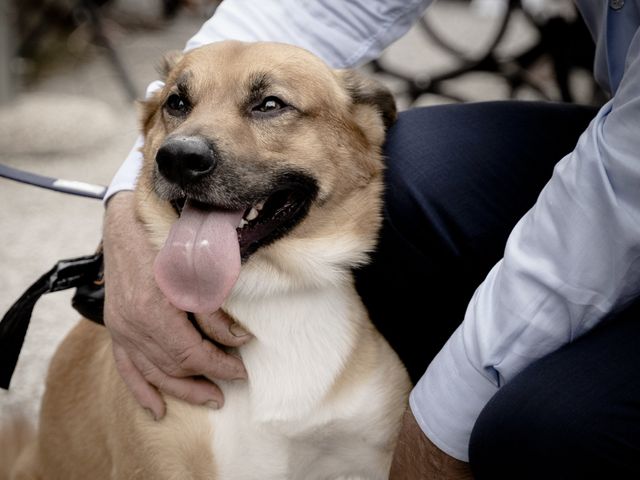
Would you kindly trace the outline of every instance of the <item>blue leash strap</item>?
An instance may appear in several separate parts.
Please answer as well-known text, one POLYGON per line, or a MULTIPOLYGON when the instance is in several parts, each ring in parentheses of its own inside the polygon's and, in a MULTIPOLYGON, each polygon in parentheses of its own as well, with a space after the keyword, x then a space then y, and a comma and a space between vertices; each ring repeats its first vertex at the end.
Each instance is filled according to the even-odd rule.
POLYGON ((54 178, 36 174, 17 169, 6 165, 0 164, 0 176, 11 180, 51 190, 74 195, 97 199, 103 199, 106 193, 107 187, 84 182, 54 178))

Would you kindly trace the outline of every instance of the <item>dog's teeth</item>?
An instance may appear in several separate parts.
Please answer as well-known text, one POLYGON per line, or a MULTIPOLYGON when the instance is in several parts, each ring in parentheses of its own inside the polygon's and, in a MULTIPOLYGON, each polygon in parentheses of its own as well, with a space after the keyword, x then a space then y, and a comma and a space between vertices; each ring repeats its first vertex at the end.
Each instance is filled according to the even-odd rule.
POLYGON ((248 224, 248 220, 247 222, 244 218, 240 220, 239 227, 237 227, 241 229, 243 228, 248 224))
POLYGON ((257 209, 254 207, 252 207, 249 212, 246 216, 246 220, 251 221, 257 218, 259 213, 257 209))
POLYGON ((259 202, 253 207, 253 208, 259 211, 264 207, 265 202, 264 200, 259 202))

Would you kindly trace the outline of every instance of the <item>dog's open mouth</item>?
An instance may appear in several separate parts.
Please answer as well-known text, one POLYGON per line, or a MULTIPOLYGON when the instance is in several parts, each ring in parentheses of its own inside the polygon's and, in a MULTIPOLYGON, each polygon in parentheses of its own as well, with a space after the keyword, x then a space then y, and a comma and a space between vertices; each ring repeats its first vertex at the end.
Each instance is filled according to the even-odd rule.
MULTIPOLYGON (((297 224, 307 211, 312 200, 306 191, 299 189, 281 189, 247 207, 244 211, 236 229, 242 261, 246 259, 259 248, 270 243, 284 234, 297 224)), ((215 212, 218 208, 195 200, 189 200, 190 206, 203 212, 215 212)), ((187 201, 186 197, 182 197, 170 202, 180 216, 187 201)))
POLYGON ((259 248, 278 238, 295 226, 308 210, 312 199, 303 190, 283 189, 258 202, 247 209, 239 223, 237 230, 241 255, 244 260, 259 248))
POLYGON ((304 218, 315 196, 316 190, 305 183, 282 186, 245 207, 232 209, 216 207, 184 196, 170 202, 179 214, 179 219, 174 223, 164 246, 158 254, 154 266, 156 282, 173 305, 185 311, 197 313, 213 312, 219 308, 235 283, 239 274, 242 261, 246 261, 255 251, 286 234, 304 218))

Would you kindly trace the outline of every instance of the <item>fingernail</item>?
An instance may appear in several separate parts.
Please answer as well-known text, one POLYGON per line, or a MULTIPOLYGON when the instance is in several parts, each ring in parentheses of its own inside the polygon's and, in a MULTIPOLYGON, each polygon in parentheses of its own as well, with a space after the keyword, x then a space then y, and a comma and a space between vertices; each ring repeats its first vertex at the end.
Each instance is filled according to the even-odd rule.
POLYGON ((205 406, 214 410, 218 410, 220 407, 219 403, 217 401, 213 400, 208 400, 210 401, 205 402, 205 406))
POLYGON ((245 336, 249 334, 249 332, 243 328, 240 324, 236 323, 232 323, 229 328, 229 331, 236 337, 240 337, 245 336))

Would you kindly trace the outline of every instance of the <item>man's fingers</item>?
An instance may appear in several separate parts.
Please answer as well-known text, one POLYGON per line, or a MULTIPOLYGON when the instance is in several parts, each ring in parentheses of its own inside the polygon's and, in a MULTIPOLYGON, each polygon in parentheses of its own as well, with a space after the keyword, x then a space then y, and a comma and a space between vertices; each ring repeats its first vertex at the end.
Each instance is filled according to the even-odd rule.
POLYGON ((161 419, 165 414, 166 410, 166 406, 161 396, 155 388, 148 383, 140 372, 133 363, 123 348, 117 344, 113 342, 113 350, 116 367, 120 375, 138 403, 144 408, 148 410, 156 420, 161 419))
POLYGON ((205 379, 191 377, 181 378, 173 377, 166 374, 146 359, 142 358, 138 361, 144 365, 141 368, 141 374, 145 380, 154 385, 162 392, 195 405, 202 405, 217 409, 223 406, 224 400, 222 392, 216 385, 205 379))
MULTIPOLYGON (((144 377, 149 381, 146 371, 149 365, 154 367, 169 377, 178 378, 197 376, 203 376, 213 381, 219 380, 246 379, 246 372, 241 360, 236 356, 225 352, 207 340, 203 339, 201 335, 187 318, 186 314, 182 313, 173 317, 170 322, 160 323, 154 331, 154 338, 149 338, 137 344, 136 348, 127 348, 127 352, 144 377)), ((125 347, 130 342, 124 337, 119 343, 125 347)), ((161 387, 156 381, 151 381, 157 387, 161 387)))
POLYGON ((195 315, 196 320, 200 328, 205 335, 220 344, 231 347, 237 347, 244 344, 254 337, 239 324, 235 322, 231 316, 221 310, 219 310, 211 314, 203 315, 195 315))
POLYGON ((230 380, 247 378, 246 371, 242 362, 238 357, 227 353, 215 346, 210 342, 204 339, 200 338, 198 343, 188 344, 182 349, 176 351, 174 357, 182 371, 191 372, 198 372, 213 381, 219 379, 230 380))
MULTIPOLYGON (((182 377, 188 375, 202 375, 214 381, 222 379, 227 380, 246 378, 246 372, 241 360, 236 356, 227 353, 202 337, 202 336, 187 318, 186 314, 179 318, 171 325, 162 324, 154 331, 157 346, 161 346, 173 363, 171 365, 155 362, 163 371, 173 377, 182 377)), ((158 356, 154 355, 150 361, 158 356)))
POLYGON ((219 388, 208 380, 191 377, 187 378, 177 378, 166 376, 163 382, 162 391, 172 396, 185 401, 194 405, 202 405, 214 409, 218 409, 222 407, 224 403, 224 397, 219 388))
POLYGON ((224 401, 222 392, 216 385, 205 379, 189 377, 185 378, 179 378, 168 375, 161 370, 142 354, 135 354, 131 362, 138 373, 147 385, 151 384, 164 393, 165 393, 195 405, 204 405, 214 408, 219 408, 223 405, 224 401))

